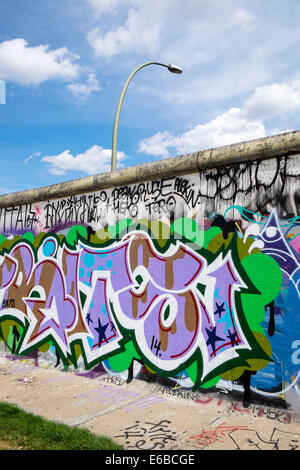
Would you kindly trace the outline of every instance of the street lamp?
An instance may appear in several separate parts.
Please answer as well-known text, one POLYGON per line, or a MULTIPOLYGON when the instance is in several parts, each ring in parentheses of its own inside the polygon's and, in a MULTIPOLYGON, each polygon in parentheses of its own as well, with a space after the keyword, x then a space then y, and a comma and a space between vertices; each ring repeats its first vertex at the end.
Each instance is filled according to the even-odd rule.
POLYGON ((148 62, 139 66, 131 73, 126 82, 124 86, 121 94, 119 100, 115 116, 114 126, 113 131, 112 148, 111 171, 116 171, 117 151, 117 137, 119 120, 122 104, 126 91, 131 80, 136 73, 141 69, 149 65, 159 65, 167 68, 171 72, 177 74, 182 74, 182 69, 176 65, 160 63, 161 62, 148 62))

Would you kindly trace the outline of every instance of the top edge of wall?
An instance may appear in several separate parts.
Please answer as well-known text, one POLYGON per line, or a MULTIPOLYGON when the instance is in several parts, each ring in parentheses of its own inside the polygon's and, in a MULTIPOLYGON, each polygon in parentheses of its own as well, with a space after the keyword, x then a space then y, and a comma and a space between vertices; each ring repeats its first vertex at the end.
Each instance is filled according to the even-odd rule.
POLYGON ((227 165, 290 155, 300 154, 300 130, 290 132, 210 149, 143 164, 115 171, 82 178, 47 186, 23 191, 0 195, 0 208, 9 207, 65 197, 134 183, 161 178, 167 178, 227 165))

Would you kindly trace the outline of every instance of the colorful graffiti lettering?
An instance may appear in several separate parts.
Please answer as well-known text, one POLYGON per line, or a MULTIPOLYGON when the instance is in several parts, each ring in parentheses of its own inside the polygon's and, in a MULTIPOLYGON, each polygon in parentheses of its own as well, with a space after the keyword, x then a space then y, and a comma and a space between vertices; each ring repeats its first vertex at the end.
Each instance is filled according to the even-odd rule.
MULTIPOLYGON (((276 299, 282 284, 282 269, 271 254, 260 249, 252 236, 246 240, 229 231, 225 237, 220 227, 214 226, 201 233, 190 218, 174 221, 163 244, 148 227, 141 224, 133 225, 119 237, 112 237, 104 242, 84 227, 72 227, 66 236, 48 233, 35 238, 30 233, 15 241, 5 240, 1 248, 3 254, 0 267, 0 322, 15 321, 21 336, 17 340, 16 353, 25 354, 47 345, 55 347, 64 363, 75 363, 81 354, 88 369, 107 359, 111 368, 118 371, 128 369, 134 359, 141 361, 150 369, 165 376, 173 376, 183 371, 191 378, 195 387, 214 384, 221 378, 240 377, 246 369, 255 372, 265 367, 270 362, 272 350, 269 339, 261 324, 265 320, 266 307, 276 299)), ((116 228, 110 227, 110 232, 115 234, 116 228)))

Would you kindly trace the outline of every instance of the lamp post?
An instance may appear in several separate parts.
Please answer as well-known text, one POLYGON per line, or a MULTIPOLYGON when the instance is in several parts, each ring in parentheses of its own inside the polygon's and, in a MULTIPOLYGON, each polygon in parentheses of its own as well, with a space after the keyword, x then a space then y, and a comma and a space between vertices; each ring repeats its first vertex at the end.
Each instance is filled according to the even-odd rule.
POLYGON ((115 116, 114 126, 113 131, 112 148, 111 171, 116 171, 117 153, 117 138, 119 121, 120 113, 124 97, 129 84, 134 75, 141 69, 149 65, 159 65, 167 68, 171 72, 177 74, 182 74, 182 69, 175 65, 161 63, 159 62, 148 62, 139 66, 131 73, 126 82, 122 90, 119 100, 115 116))

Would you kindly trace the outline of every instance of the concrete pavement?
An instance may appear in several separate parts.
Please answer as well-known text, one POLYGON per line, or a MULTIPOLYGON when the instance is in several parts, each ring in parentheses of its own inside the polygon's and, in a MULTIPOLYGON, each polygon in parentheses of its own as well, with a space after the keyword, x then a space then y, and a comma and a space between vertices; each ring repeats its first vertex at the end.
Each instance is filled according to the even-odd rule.
POLYGON ((291 412, 281 408, 274 408, 260 404, 251 404, 248 408, 244 408, 241 401, 234 401, 226 395, 190 391, 135 379, 128 383, 120 377, 115 377, 102 373, 94 378, 90 378, 91 374, 77 374, 56 369, 50 364, 40 364, 37 368, 35 359, 24 358, 14 359, 2 353, 0 357, 0 401, 15 404, 25 410, 49 419, 88 429, 93 433, 106 435, 123 445, 126 450, 233 450, 237 449, 246 450, 281 450, 300 449, 300 414, 291 412))

